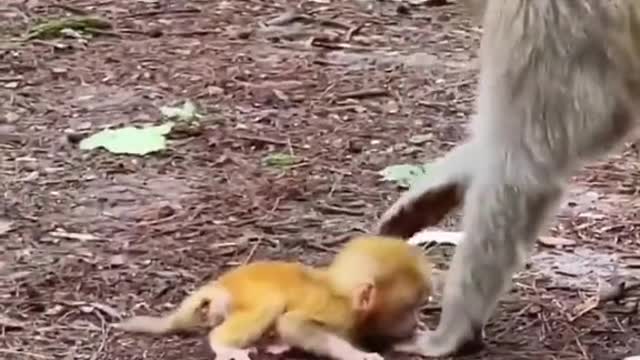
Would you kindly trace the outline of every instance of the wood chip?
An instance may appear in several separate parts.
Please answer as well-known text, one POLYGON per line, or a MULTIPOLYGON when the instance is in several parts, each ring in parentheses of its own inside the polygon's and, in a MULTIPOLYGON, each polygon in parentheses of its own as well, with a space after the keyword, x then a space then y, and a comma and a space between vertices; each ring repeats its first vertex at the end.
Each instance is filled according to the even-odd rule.
POLYGON ((544 236, 542 236, 538 238, 538 242, 543 245, 546 246, 553 247, 557 247, 572 246, 576 244, 576 241, 574 240, 564 238, 556 237, 544 236))

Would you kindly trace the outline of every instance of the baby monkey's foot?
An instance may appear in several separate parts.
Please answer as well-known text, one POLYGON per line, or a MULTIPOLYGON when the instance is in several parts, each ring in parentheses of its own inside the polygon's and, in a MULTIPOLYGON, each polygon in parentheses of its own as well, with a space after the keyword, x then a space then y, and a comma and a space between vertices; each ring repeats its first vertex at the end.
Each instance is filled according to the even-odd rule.
POLYGON ((456 334, 452 332, 440 331, 434 331, 426 330, 418 333, 414 339, 395 345, 394 350, 401 352, 411 353, 427 357, 438 357, 457 354, 467 354, 479 351, 483 346, 481 333, 473 335, 469 334, 456 334))
POLYGON ((219 347, 213 347, 213 351, 215 352, 216 356, 216 360, 251 360, 250 354, 255 352, 257 350, 254 348, 249 348, 245 349, 226 347, 221 346, 219 347))

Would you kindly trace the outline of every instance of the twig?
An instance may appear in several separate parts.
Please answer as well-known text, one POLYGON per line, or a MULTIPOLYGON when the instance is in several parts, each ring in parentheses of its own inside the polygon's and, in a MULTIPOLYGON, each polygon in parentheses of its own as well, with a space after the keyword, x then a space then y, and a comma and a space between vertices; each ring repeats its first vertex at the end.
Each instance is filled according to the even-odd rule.
POLYGON ((24 79, 24 77, 22 76, 8 76, 4 77, 0 77, 0 82, 7 82, 20 81, 24 79))
MULTIPOLYGON (((527 312, 533 306, 538 304, 530 303, 529 303, 519 311, 515 314, 511 316, 513 318, 517 318, 521 316, 527 312)), ((509 324, 504 330, 497 334, 494 338, 496 341, 503 337, 506 334, 512 331, 513 329, 513 324, 509 324)), ((531 321, 534 322, 536 321, 531 321)))
POLYGON ((283 141, 264 137, 250 135, 236 134, 234 136, 240 139, 245 140, 251 141, 260 142, 271 144, 285 146, 289 146, 297 148, 301 147, 299 146, 291 143, 287 141, 283 141))
POLYGON ((328 195, 329 198, 332 198, 335 191, 340 183, 344 177, 344 174, 338 174, 336 177, 335 181, 333 182, 329 192, 328 195))
POLYGON ((371 97, 386 96, 390 93, 385 89, 377 88, 375 89, 367 89, 354 91, 336 95, 336 100, 343 100, 348 98, 357 99, 367 98, 371 97))
POLYGON ((312 242, 305 244, 305 245, 313 249, 314 249, 330 253, 334 254, 338 252, 336 249, 330 248, 321 244, 320 244, 312 242))
POLYGON ((581 305, 585 307, 577 313, 578 314, 572 315, 567 314, 567 319, 569 323, 573 323, 574 322, 581 317, 594 309, 598 306, 600 302, 598 296, 594 296, 587 299, 585 302, 578 305, 575 307, 579 307, 581 305))
POLYGON ((582 354, 583 358, 589 360, 587 359, 591 359, 591 358, 586 351, 578 336, 576 336, 575 341, 582 354))
POLYGON ((265 22, 265 25, 270 26, 280 26, 289 24, 298 20, 304 17, 304 16, 300 14, 294 9, 288 9, 285 13, 265 22))
POLYGON ((155 10, 132 13, 124 17, 129 18, 142 17, 162 15, 173 14, 183 14, 200 13, 202 10, 195 8, 190 8, 186 9, 169 9, 155 10))
POLYGON ((70 5, 62 4, 58 4, 60 3, 56 4, 52 4, 48 7, 61 9, 77 15, 81 15, 85 16, 89 14, 90 13, 82 9, 70 5))
POLYGON ((305 14, 298 13, 294 8, 275 18, 265 22, 265 25, 270 26, 281 26, 286 25, 292 23, 296 21, 303 21, 309 23, 316 23, 325 26, 329 26, 346 30, 352 29, 352 26, 343 23, 332 19, 320 18, 316 18, 312 16, 305 14))
POLYGON ((345 36, 345 41, 349 42, 350 41, 351 41, 354 35, 355 35, 362 29, 363 25, 364 24, 361 24, 357 25, 348 29, 347 33, 345 36))
POLYGON ((615 283, 607 288, 601 288, 596 296, 591 297, 581 304, 584 308, 580 310, 577 314, 568 317, 568 321, 571 323, 599 306, 601 303, 609 301, 617 301, 624 297, 626 292, 632 289, 639 288, 640 286, 640 281, 627 286, 623 280, 615 283))
POLYGON ((261 245, 262 241, 262 237, 259 237, 258 239, 252 247, 249 253, 243 262, 243 265, 248 264, 252 259, 256 252, 258 247, 261 245))
POLYGON ((324 48, 332 50, 349 50, 356 51, 371 52, 372 50, 371 48, 362 46, 358 46, 349 44, 341 43, 332 43, 315 38, 311 40, 310 45, 324 48))
POLYGON ((109 327, 105 327, 105 325, 103 322, 103 334, 101 338, 101 342, 99 346, 96 350, 92 355, 90 359, 91 360, 96 360, 102 352, 104 350, 108 337, 109 331, 109 327))
POLYGON ((354 216, 362 216, 364 215, 364 211, 359 210, 355 210, 341 207, 334 206, 326 204, 317 204, 316 206, 319 210, 327 212, 327 213, 342 214, 354 216))
POLYGON ((319 18, 317 19, 309 17, 309 20, 320 24, 321 25, 330 26, 346 30, 351 30, 352 26, 330 19, 325 19, 319 18))
POLYGON ((205 36, 213 34, 217 34, 219 32, 216 30, 195 30, 191 31, 173 32, 168 32, 163 35, 169 36, 180 37, 201 36, 205 36))
POLYGON ((30 357, 38 359, 52 359, 53 357, 43 355, 35 353, 24 351, 15 350, 9 349, 0 349, 0 353, 1 353, 24 356, 30 357))

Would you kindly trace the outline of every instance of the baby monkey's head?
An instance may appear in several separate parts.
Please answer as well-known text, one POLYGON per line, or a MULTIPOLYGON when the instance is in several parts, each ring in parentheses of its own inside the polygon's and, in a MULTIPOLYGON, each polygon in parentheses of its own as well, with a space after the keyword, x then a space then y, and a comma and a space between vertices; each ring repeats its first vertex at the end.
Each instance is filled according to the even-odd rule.
POLYGON ((432 292, 431 271, 431 264, 421 250, 401 239, 368 235, 355 238, 346 244, 329 267, 330 277, 339 291, 352 294, 354 308, 359 315, 359 323, 356 331, 360 337, 403 338, 413 335, 417 325, 417 313, 423 302, 429 298, 432 292))

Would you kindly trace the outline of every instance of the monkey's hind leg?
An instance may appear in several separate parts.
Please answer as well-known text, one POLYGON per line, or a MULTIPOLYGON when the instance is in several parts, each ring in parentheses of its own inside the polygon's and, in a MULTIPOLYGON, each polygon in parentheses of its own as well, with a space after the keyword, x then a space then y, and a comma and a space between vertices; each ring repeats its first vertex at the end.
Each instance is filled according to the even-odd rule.
POLYGON ((473 160, 475 156, 472 143, 466 143, 457 147, 435 162, 429 172, 428 178, 405 193, 383 214, 375 227, 374 232, 381 235, 395 236, 407 238, 426 227, 437 224, 449 213, 455 208, 461 205, 472 173, 473 160))
POLYGON ((218 326, 209 332, 209 344, 211 349, 216 355, 216 360, 250 360, 249 354, 255 351, 255 348, 249 346, 260 338, 275 324, 276 320, 283 310, 283 306, 277 305, 271 306, 264 306, 258 309, 250 309, 242 311, 234 311, 218 326))
POLYGON ((467 194, 463 223, 465 236, 455 253, 446 280, 443 293, 441 318, 437 330, 423 334, 416 339, 414 346, 403 346, 398 350, 413 352, 426 356, 442 356, 477 350, 482 344, 482 328, 493 311, 500 296, 509 287, 513 273, 523 265, 550 210, 554 209, 562 193, 561 186, 535 186, 531 184, 511 185, 497 180, 494 175, 487 178, 475 179, 467 194))

